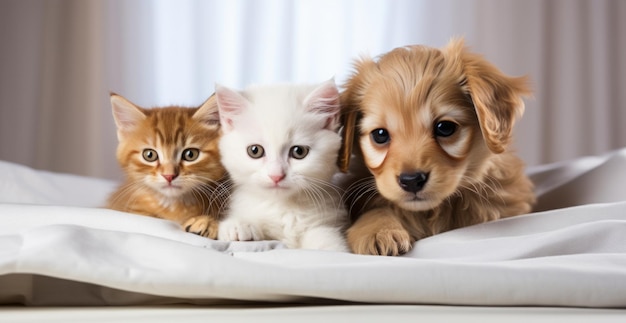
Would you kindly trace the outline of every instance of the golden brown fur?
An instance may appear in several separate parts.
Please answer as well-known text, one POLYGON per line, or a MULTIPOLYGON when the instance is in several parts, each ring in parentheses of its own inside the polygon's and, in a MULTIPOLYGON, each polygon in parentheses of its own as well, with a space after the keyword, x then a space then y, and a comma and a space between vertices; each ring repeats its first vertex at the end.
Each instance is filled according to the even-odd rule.
POLYGON ((144 109, 135 105, 118 95, 112 93, 111 101, 118 132, 119 145, 117 151, 117 158, 124 171, 126 179, 119 189, 111 195, 108 201, 108 207, 112 209, 171 220, 183 226, 186 231, 213 238, 217 237, 217 228, 224 191, 225 170, 221 164, 218 143, 220 135, 219 120, 216 101, 212 96, 199 108, 170 107, 150 109, 144 109), (195 149, 199 152, 196 160, 186 160, 183 156, 188 148, 195 149), (158 159, 153 161, 146 160, 142 155, 147 149, 151 149, 158 155, 158 159))
POLYGON ((511 136, 515 119, 523 113, 524 105, 521 97, 530 93, 525 78, 514 78, 506 76, 480 56, 469 52, 461 40, 453 40, 441 50, 424 46, 413 46, 395 49, 376 60, 365 58, 355 64, 356 71, 347 82, 341 98, 347 121, 346 128, 350 131, 350 117, 357 121, 353 137, 346 136, 345 153, 350 152, 351 140, 355 142, 350 173, 352 184, 347 193, 350 210, 355 221, 346 234, 353 252, 364 254, 398 255, 409 251, 416 240, 448 230, 529 212, 535 199, 531 182, 524 174, 522 161, 507 149, 511 136))

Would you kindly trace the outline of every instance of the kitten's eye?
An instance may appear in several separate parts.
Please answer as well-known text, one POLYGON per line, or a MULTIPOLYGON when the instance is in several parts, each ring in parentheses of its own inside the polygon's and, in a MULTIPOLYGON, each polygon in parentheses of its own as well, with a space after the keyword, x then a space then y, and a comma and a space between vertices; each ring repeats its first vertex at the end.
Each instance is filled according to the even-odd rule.
POLYGON ((156 151, 152 149, 144 149, 142 155, 142 156, 145 160, 149 162, 153 162, 157 160, 158 159, 158 155, 156 151))
POLYGON ((256 159, 260 158, 264 156, 264 148, 260 145, 250 145, 249 147, 248 145, 247 151, 248 155, 253 158, 256 159))
POLYGON ((305 158, 308 154, 310 150, 310 148, 306 146, 294 146, 290 148, 289 156, 296 159, 301 159, 305 158))
POLYGON ((390 136, 387 130, 383 128, 373 130, 370 134, 370 135, 372 139, 376 144, 381 145, 387 144, 390 140, 390 136))
POLYGON ((195 148, 186 148, 182 153, 182 159, 186 161, 192 161, 196 160, 199 156, 200 152, 199 149, 195 148))
POLYGON ((456 123, 449 121, 439 121, 435 126, 434 132, 435 136, 446 137, 448 137, 452 135, 456 130, 458 126, 456 123))

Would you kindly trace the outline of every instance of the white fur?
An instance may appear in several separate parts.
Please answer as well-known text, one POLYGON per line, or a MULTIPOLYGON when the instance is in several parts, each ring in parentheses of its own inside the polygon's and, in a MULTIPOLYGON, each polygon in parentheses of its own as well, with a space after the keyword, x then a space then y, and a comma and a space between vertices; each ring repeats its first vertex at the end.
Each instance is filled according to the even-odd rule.
POLYGON ((338 94, 334 81, 329 81, 317 86, 279 85, 250 88, 242 92, 237 92, 221 86, 216 86, 216 95, 222 124, 227 124, 220 142, 222 161, 235 185, 226 217, 219 225, 218 240, 279 240, 291 248, 319 249, 349 251, 343 235, 348 216, 340 200, 341 193, 329 184, 337 169, 336 162, 341 139, 337 132, 338 94), (289 158, 289 153, 292 146, 305 146, 310 148, 308 155, 302 159, 289 158), (265 151, 265 156, 255 159, 248 155, 246 148, 251 145, 261 145, 265 151), (269 176, 284 175, 284 179, 277 183, 269 176))

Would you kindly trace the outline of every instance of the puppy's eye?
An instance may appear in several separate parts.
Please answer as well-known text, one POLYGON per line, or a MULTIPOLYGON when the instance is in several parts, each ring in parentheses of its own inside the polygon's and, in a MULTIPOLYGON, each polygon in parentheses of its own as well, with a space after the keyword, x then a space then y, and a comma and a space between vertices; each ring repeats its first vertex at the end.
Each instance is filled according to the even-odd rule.
POLYGON ((446 137, 448 137, 452 135, 456 131, 458 126, 456 123, 449 121, 439 121, 435 126, 434 132, 435 136, 446 137))
POLYGON ((372 139, 376 144, 383 145, 389 142, 390 140, 390 136, 387 130, 383 128, 373 130, 370 134, 370 135, 372 139))
POLYGON ((247 152, 250 157, 256 159, 260 158, 264 156, 264 148, 260 145, 251 145, 247 147, 247 152))

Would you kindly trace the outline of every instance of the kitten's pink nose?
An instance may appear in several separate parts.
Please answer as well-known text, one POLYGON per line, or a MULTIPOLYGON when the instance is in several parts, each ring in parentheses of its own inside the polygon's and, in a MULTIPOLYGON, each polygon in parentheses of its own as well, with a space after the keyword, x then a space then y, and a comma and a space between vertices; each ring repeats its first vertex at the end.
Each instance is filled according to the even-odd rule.
POLYGON ((171 174, 165 175, 167 174, 162 174, 162 176, 169 182, 167 183, 171 183, 177 176, 178 175, 174 174, 169 175, 171 174))
POLYGON ((285 178, 285 174, 280 174, 276 175, 269 175, 269 176, 275 184, 278 184, 281 180, 285 178))

